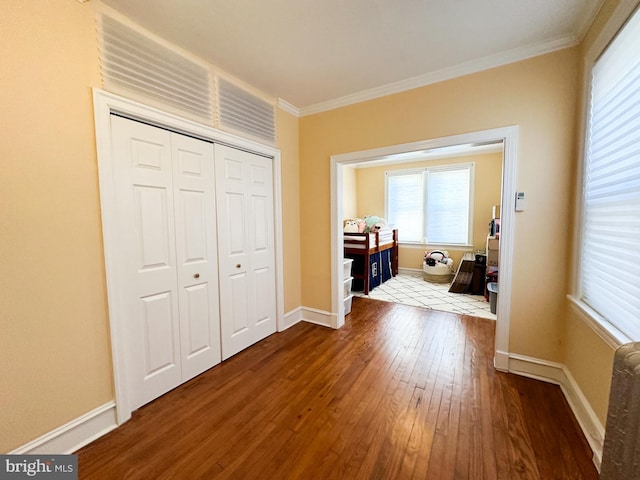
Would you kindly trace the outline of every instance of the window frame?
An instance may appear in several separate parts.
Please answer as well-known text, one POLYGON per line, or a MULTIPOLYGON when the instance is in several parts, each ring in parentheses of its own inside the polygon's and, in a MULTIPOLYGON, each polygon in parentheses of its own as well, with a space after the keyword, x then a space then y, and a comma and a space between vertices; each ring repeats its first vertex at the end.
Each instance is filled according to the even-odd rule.
POLYGON ((421 174, 423 183, 421 203, 422 203, 422 238, 418 241, 400 240, 400 244, 416 246, 433 246, 457 248, 473 248, 474 234, 473 230, 474 222, 474 206, 475 200, 474 196, 475 190, 475 162, 462 162, 442 165, 428 166, 414 168, 389 170, 384 172, 385 178, 384 203, 385 218, 391 223, 389 215, 389 178, 395 176, 421 174), (427 200, 426 177, 429 172, 453 171, 456 170, 469 170, 469 178, 467 230, 467 238, 465 243, 438 243, 428 242, 427 221, 427 200))
POLYGON ((640 0, 622 0, 592 44, 585 52, 582 85, 581 113, 579 129, 580 140, 578 146, 578 163, 575 194, 574 233, 573 242, 571 283, 567 297, 571 309, 609 346, 614 349, 623 344, 634 341, 582 300, 582 242, 584 227, 585 178, 586 160, 586 153, 588 148, 589 134, 589 117, 591 113, 591 98, 593 70, 598 60, 624 27, 628 21, 640 8, 640 0))

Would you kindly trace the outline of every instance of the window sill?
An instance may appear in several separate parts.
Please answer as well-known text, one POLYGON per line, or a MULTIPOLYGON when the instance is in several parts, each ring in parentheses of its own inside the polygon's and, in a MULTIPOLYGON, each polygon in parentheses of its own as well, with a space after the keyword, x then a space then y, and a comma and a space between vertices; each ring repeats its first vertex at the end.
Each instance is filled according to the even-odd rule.
POLYGON ((572 309, 609 347, 616 349, 621 345, 634 341, 620 331, 586 304, 576 297, 572 295, 566 295, 572 309))
POLYGON ((453 245, 433 244, 425 244, 417 242, 404 242, 400 241, 399 244, 400 246, 408 248, 425 249, 439 249, 456 250, 473 251, 476 247, 473 245, 463 245, 457 244, 453 245))

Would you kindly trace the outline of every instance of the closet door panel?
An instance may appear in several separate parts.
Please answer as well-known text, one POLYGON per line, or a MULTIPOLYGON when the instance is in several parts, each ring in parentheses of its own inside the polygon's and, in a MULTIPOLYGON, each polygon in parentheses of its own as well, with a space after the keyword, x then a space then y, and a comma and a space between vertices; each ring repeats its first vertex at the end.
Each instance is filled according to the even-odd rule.
POLYGON ((225 229, 227 237, 228 252, 231 258, 239 260, 246 258, 247 250, 246 213, 244 194, 237 192, 227 192, 224 201, 226 218, 233 219, 229 224, 225 225, 225 229))
POLYGON ((250 197, 252 227, 249 234, 252 257, 252 269, 256 299, 255 310, 255 325, 253 335, 254 341, 258 341, 274 332, 276 324, 275 281, 274 227, 273 186, 272 160, 256 155, 251 155, 247 160, 248 174, 248 190, 250 197))
POLYGON ((216 183, 216 190, 219 227, 219 268, 220 294, 222 299, 220 311, 221 319, 221 336, 222 358, 226 359, 252 344, 251 314, 252 306, 251 280, 247 272, 250 267, 250 257, 248 249, 247 208, 245 189, 242 181, 244 169, 240 161, 219 155, 219 145, 215 145, 216 183))
POLYGON ((224 300, 221 304, 221 327, 223 360, 274 332, 276 328, 275 315, 275 286, 273 225, 272 160, 257 155, 220 145, 215 145, 216 189, 219 229, 223 233, 219 236, 220 292, 224 300))
POLYGON ((173 339, 176 333, 173 328, 174 324, 172 316, 175 300, 170 292, 163 292, 145 297, 140 299, 140 318, 144 332, 143 338, 144 344, 144 375, 145 381, 156 375, 161 375, 164 370, 173 366, 176 355, 174 348, 173 339))
POLYGON ((187 322, 185 326, 185 340, 182 344, 182 353, 186 360, 190 360, 208 350, 212 347, 211 343, 212 327, 208 321, 202 321, 210 316, 209 296, 210 297, 209 287, 207 283, 190 286, 184 289, 184 295, 186 312, 183 317, 187 322))
POLYGON ((180 325, 182 380, 185 381, 221 362, 217 252, 213 145, 203 141, 172 133, 173 181, 175 193, 175 237, 177 257, 177 270, 180 312, 180 325))
POLYGON ((138 260, 140 271, 165 267, 170 268, 170 237, 167 210, 167 190, 163 188, 143 186, 134 186, 134 210, 137 214, 136 222, 137 246, 140 253, 138 260))
POLYGON ((179 190, 179 202, 181 210, 179 213, 184 222, 182 234, 184 235, 183 242, 184 251, 181 251, 182 257, 182 265, 195 264, 200 264, 207 261, 208 255, 208 251, 207 242, 208 238, 207 231, 207 195, 203 191, 183 190, 179 190))
POLYGON ((272 300, 272 272, 268 269, 255 269, 256 293, 255 301, 256 305, 256 324, 260 325, 266 322, 268 323, 272 318, 272 312, 271 308, 272 300))
POLYGON ((176 277, 176 259, 174 239, 173 193, 170 133, 150 126, 112 115, 112 151, 113 169, 116 192, 116 205, 119 252, 117 271, 122 310, 111 314, 118 315, 120 324, 125 325, 123 333, 126 355, 128 389, 131 409, 135 409, 178 385, 182 377, 180 360, 178 293, 176 277))
POLYGON ((248 288, 247 281, 248 279, 246 273, 229 276, 229 283, 231 295, 227 307, 227 312, 232 321, 228 323, 230 328, 226 331, 231 339, 241 347, 246 340, 243 337, 249 332, 249 300, 246 296, 248 288))

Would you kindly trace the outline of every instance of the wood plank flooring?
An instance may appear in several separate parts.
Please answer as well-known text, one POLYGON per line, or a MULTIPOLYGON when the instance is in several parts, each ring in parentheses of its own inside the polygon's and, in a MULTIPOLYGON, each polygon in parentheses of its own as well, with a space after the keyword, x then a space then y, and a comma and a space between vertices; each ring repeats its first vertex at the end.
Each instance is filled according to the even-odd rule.
POLYGON ((352 312, 342 330, 334 330, 302 322, 253 346, 135 412, 131 421, 78 451, 80 479, 450 479, 598 479, 590 451, 558 386, 494 371, 493 364, 494 321, 366 299, 354 298, 352 312))

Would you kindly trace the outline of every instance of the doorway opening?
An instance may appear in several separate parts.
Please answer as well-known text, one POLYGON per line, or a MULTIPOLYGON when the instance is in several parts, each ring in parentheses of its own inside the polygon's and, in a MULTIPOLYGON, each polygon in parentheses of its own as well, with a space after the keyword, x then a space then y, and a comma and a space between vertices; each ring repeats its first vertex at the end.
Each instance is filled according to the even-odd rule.
POLYGON ((496 309, 497 310, 494 366, 499 370, 507 371, 508 365, 510 314, 514 226, 514 218, 513 203, 515 199, 518 133, 518 126, 510 126, 494 129, 486 130, 355 152, 331 156, 331 218, 332 298, 332 327, 340 328, 345 322, 344 287, 344 252, 343 221, 344 217, 343 196, 344 168, 360 164, 371 164, 389 161, 406 161, 447 151, 485 145, 502 145, 503 155, 500 203, 502 207, 501 218, 500 251, 500 294, 497 298, 496 309))

